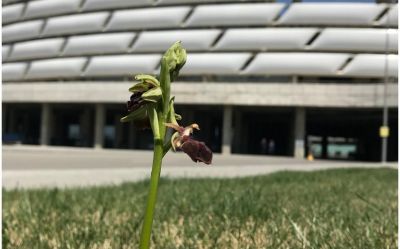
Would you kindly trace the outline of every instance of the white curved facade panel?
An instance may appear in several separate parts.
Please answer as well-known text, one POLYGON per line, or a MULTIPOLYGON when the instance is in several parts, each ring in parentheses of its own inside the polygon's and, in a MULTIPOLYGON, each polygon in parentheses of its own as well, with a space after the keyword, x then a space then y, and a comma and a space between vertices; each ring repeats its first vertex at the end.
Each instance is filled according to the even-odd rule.
POLYGON ((398 43, 398 31, 394 29, 389 30, 385 29, 368 29, 346 28, 330 28, 324 30, 320 35, 313 43, 310 47, 310 49, 325 50, 333 50, 356 51, 379 51, 386 52, 386 39, 389 38, 388 47, 389 51, 397 51, 398 43))
POLYGON ((35 1, 28 1, 26 9, 24 16, 25 18, 29 18, 44 17, 46 16, 62 14, 78 12, 79 10, 81 0, 39 0, 35 1))
POLYGON ((380 25, 384 26, 388 25, 394 27, 392 26, 397 27, 398 25, 398 4, 395 5, 394 5, 390 8, 389 12, 380 19, 379 22, 380 25))
POLYGON ((109 12, 98 12, 96 13, 91 13, 72 15, 50 18, 48 20, 43 32, 44 37, 45 36, 55 35, 72 34, 86 32, 97 32, 102 31, 104 23, 109 15, 109 12))
POLYGON ((121 55, 119 56, 103 56, 93 57, 90 61, 88 66, 85 72, 84 71, 84 76, 99 76, 122 75, 133 75, 139 73, 153 73, 154 70, 159 63, 162 55, 121 55))
POLYGON ((2 22, 4 23, 8 23, 17 21, 21 18, 24 6, 24 4, 13 4, 15 5, 3 6, 2 9, 2 22))
POLYGON ((279 24, 291 24, 330 25, 372 25, 376 17, 384 10, 385 6, 384 4, 365 3, 293 3, 279 20, 279 24))
POLYGON ((3 45, 2 48, 2 61, 6 61, 8 58, 11 48, 11 46, 9 45, 3 45))
POLYGON ((314 36, 319 29, 313 28, 255 28, 251 29, 247 28, 241 29, 231 29, 227 30, 221 39, 216 45, 214 49, 219 50, 258 50, 281 49, 303 49, 308 41, 314 36))
POLYGON ((18 43, 14 44, 12 52, 9 59, 30 59, 35 58, 52 57, 59 56, 61 48, 64 42, 64 38, 52 38, 50 39, 44 39, 18 43))
POLYGON ((19 80, 23 79, 25 71, 27 67, 27 63, 6 63, 2 65, 2 79, 3 81, 12 80, 19 80))
POLYGON ((249 53, 209 53, 195 54, 191 53, 193 54, 188 54, 187 59, 185 66, 181 69, 181 74, 193 74, 191 75, 198 74, 238 74, 238 73, 242 67, 250 57, 252 55, 249 53))
POLYGON ((316 53, 259 53, 245 70, 244 73, 247 74, 276 75, 335 75, 340 66, 349 58, 349 54, 340 54, 336 53, 332 54, 316 53))
POLYGON ((209 49, 211 45, 217 37, 222 31, 215 29, 208 29, 206 30, 185 30, 163 31, 154 31, 142 32, 133 47, 133 51, 164 51, 170 47, 173 43, 179 40, 184 44, 185 48, 190 51, 201 50, 205 50, 209 49))
POLYGON ((391 76, 398 76, 398 55, 389 55, 387 56, 383 54, 359 54, 355 56, 355 57, 343 71, 343 75, 348 76, 369 77, 373 77, 384 78, 385 74, 385 61, 387 57, 388 69, 388 74, 391 76))
POLYGON ((150 6, 154 3, 153 2, 152 0, 86 0, 83 6, 83 10, 96 10, 105 9, 116 8, 127 7, 146 6, 150 6))
POLYGON ((217 26, 240 25, 263 25, 268 23, 272 23, 273 20, 283 8, 285 4, 277 3, 252 3, 250 4, 242 3, 240 4, 232 4, 210 5, 205 5, 197 6, 194 11, 185 24, 185 26, 193 27, 196 26, 217 26))
POLYGON ((106 29, 111 31, 118 30, 141 29, 150 28, 179 27, 182 21, 188 13, 190 11, 190 7, 182 6, 184 7, 176 7, 154 8, 139 9, 127 10, 115 11, 106 29))
POLYGON ((12 24, 5 26, 3 26, 2 31, 2 36, 3 42, 8 42, 27 39, 32 38, 37 38, 39 35, 44 22, 41 20, 34 20, 36 21, 31 21, 23 22, 12 24))
POLYGON ((69 56, 70 55, 78 55, 95 54, 116 53, 120 53, 127 52, 130 44, 136 35, 135 33, 121 33, 99 34, 91 35, 73 36, 68 39, 67 43, 63 52, 63 55, 69 56))
POLYGON ((60 59, 52 59, 35 61, 31 62, 31 65, 25 78, 30 79, 53 78, 60 78, 79 77, 84 66, 87 60, 86 58, 62 58, 60 59))

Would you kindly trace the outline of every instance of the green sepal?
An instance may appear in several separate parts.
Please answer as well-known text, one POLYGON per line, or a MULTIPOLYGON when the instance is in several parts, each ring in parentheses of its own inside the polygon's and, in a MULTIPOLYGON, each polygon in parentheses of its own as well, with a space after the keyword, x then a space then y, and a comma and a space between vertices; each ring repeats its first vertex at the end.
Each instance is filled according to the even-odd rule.
POLYGON ((148 83, 156 87, 159 87, 160 85, 160 83, 156 77, 149 75, 144 74, 140 74, 135 76, 135 80, 138 80, 143 82, 148 83))
MULTIPOLYGON (((169 110, 167 120, 167 122, 177 125, 178 125, 175 112, 174 109, 174 98, 176 97, 172 97, 169 102, 169 110)), ((179 117, 181 116, 179 115, 178 115, 179 117)), ((178 120, 180 120, 179 118, 178 120)))
POLYGON ((139 80, 140 82, 135 84, 135 85, 130 88, 129 87, 129 91, 134 93, 137 92, 144 92, 154 87, 160 87, 160 83, 159 82, 154 76, 141 74, 135 76, 135 80, 139 80))
POLYGON ((149 83, 141 82, 136 84, 130 88, 129 87, 129 91, 133 93, 138 92, 143 92, 147 91, 150 88, 148 84, 149 83))
POLYGON ((162 92, 160 87, 156 87, 158 88, 153 88, 149 90, 142 94, 142 96, 141 96, 143 100, 156 103, 162 96, 162 92))
POLYGON ((176 113, 175 114, 175 119, 178 120, 182 120, 182 116, 176 113))
POLYGON ((146 118, 147 117, 147 113, 146 108, 142 107, 130 113, 126 116, 122 117, 120 120, 120 122, 127 122, 137 120, 141 120, 146 118))
POLYGON ((154 140, 155 139, 161 139, 160 130, 158 119, 158 115, 156 109, 154 105, 148 105, 147 108, 149 116, 149 118, 151 126, 153 133, 154 140))

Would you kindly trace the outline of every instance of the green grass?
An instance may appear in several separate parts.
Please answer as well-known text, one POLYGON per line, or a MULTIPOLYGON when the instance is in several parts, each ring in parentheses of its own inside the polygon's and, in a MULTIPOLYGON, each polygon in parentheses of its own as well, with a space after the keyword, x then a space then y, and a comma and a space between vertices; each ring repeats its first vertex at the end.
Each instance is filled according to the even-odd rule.
MULTIPOLYGON (((283 172, 265 176, 236 179, 202 179, 162 180, 160 187, 152 240, 153 248, 167 249, 172 248, 318 248, 358 248, 362 249, 397 248, 397 169, 343 169, 308 173, 302 172, 283 172)), ((54 189, 49 190, 11 191, 3 191, 3 248, 25 248, 29 249, 64 248, 137 248, 148 182, 142 182, 117 186, 62 190, 54 189)))

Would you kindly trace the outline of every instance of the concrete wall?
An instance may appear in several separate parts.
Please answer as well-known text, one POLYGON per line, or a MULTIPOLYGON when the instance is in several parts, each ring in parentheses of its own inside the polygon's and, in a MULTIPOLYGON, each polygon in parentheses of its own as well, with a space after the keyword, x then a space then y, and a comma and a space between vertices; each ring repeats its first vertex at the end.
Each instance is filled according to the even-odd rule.
MULTIPOLYGON (((176 103, 183 104, 206 104, 268 106, 282 106, 329 107, 337 107, 368 108, 381 107, 383 103, 383 84, 313 84, 305 83, 299 84, 281 83, 187 83, 173 83, 172 89, 176 99, 176 103)), ((41 83, 3 83, 3 103, 43 102, 56 103, 123 103, 129 99, 128 88, 134 83, 128 82, 73 82, 51 83, 45 82, 41 83)), ((393 107, 398 107, 398 84, 388 84, 388 106, 393 107)))

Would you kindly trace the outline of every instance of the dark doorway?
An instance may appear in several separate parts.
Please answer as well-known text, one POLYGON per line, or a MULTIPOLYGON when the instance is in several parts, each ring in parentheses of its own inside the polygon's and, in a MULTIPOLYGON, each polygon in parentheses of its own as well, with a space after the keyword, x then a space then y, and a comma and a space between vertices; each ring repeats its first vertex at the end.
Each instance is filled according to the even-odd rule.
POLYGON ((86 147, 93 147, 94 125, 94 111, 92 107, 87 105, 78 105, 58 106, 56 105, 52 107, 52 122, 51 141, 51 145, 69 146, 86 147))
MULTIPOLYGON (((329 159, 336 159, 364 161, 380 161, 381 155, 381 139, 379 136, 379 128, 382 122, 382 112, 378 110, 365 109, 361 110, 337 109, 313 109, 307 111, 307 154, 310 150, 316 158, 329 159)), ((398 155, 397 151, 398 117, 397 110, 390 110, 389 121, 390 132, 389 143, 388 160, 393 161, 397 161, 398 155)))
POLYGON ((3 104, 5 112, 3 122, 3 143, 8 144, 16 143, 27 144, 39 144, 40 128, 40 124, 41 108, 40 104, 9 104, 5 105, 3 104))
POLYGON ((247 110, 242 110, 240 119, 235 122, 241 122, 240 134, 236 134, 238 137, 235 142, 241 144, 240 146, 236 146, 239 153, 260 154, 272 155, 289 156, 292 152, 292 132, 293 110, 289 109, 273 108, 259 108, 261 109, 247 110))
POLYGON ((138 149, 151 150, 153 147, 153 138, 151 129, 144 129, 137 127, 131 122, 125 123, 121 123, 120 119, 126 115, 127 115, 126 107, 122 105, 111 105, 106 108, 106 120, 104 130, 104 147, 107 148, 138 149))

